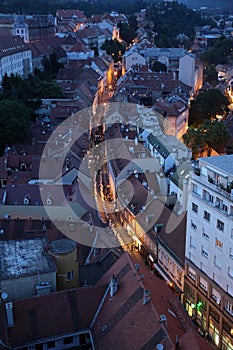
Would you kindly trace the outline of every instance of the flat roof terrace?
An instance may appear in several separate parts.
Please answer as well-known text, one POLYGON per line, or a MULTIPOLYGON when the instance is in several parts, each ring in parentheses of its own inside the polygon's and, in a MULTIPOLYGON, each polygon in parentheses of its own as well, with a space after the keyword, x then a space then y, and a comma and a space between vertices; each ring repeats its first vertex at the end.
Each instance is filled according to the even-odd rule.
POLYGON ((40 238, 27 239, 4 241, 0 241, 0 269, 1 275, 0 280, 6 280, 6 279, 19 277, 27 275, 31 275, 39 273, 46 273, 56 271, 55 263, 53 259, 44 249, 47 244, 47 241, 45 237, 40 238))

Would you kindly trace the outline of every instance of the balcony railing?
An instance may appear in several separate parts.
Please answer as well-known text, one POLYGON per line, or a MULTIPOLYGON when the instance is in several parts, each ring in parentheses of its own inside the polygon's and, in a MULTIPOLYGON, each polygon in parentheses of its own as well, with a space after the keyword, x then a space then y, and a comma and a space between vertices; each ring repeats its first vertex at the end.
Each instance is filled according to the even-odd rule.
POLYGON ((231 201, 233 201, 233 194, 229 193, 226 189, 220 188, 218 184, 213 182, 208 181, 208 180, 207 176, 201 175, 203 174, 197 175, 197 173, 193 171, 192 178, 199 183, 212 191, 217 192, 217 193, 231 201))

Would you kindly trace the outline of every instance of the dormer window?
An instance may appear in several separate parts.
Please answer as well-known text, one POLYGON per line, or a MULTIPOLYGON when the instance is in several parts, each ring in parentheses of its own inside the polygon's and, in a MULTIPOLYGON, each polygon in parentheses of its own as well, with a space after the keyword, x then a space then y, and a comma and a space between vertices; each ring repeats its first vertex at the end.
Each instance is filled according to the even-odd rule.
POLYGON ((24 201, 24 205, 28 205, 30 202, 31 197, 28 195, 27 194, 24 198, 23 203, 24 201))
POLYGON ((52 205, 52 203, 53 201, 51 196, 50 195, 47 199, 47 205, 52 205))

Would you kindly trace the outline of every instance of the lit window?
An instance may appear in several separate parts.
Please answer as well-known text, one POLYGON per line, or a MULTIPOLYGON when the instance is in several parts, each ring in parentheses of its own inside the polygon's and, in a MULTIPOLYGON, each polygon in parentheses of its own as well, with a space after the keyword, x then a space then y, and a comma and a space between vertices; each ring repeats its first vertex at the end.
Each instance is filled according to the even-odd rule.
POLYGON ((223 248, 223 244, 220 240, 219 241, 216 237, 215 242, 216 247, 223 248))

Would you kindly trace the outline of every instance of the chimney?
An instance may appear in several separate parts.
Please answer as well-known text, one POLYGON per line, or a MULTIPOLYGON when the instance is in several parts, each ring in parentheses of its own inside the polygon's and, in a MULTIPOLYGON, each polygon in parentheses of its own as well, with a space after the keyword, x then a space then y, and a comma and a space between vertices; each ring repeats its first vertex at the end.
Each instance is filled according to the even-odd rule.
POLYGON ((110 282, 110 294, 112 298, 117 292, 118 290, 118 285, 117 280, 114 275, 113 275, 110 282))
POLYGON ((13 311, 13 306, 12 302, 7 302, 5 306, 6 308, 7 323, 8 327, 10 327, 14 326, 13 311))

